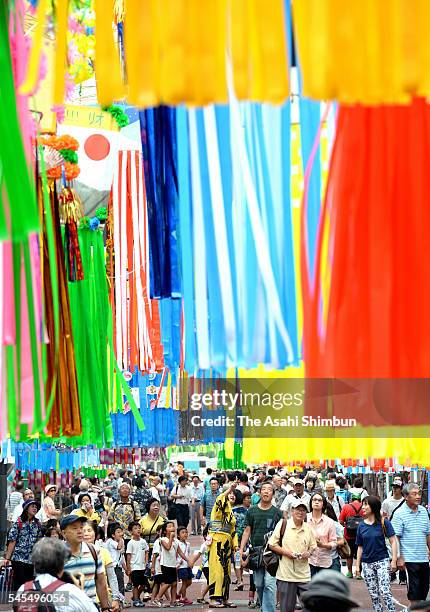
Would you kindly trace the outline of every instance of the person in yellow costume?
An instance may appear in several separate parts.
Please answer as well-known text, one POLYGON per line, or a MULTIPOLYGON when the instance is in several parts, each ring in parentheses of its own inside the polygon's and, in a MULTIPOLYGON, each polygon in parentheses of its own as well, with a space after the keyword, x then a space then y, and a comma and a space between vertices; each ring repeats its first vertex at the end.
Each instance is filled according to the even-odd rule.
POLYGON ((211 542, 209 549, 209 594, 211 601, 209 607, 213 608, 224 607, 237 607, 234 603, 228 601, 231 578, 231 560, 233 552, 238 551, 238 540, 236 530, 236 519, 232 511, 234 496, 233 491, 236 487, 236 483, 232 483, 230 487, 217 497, 211 513, 209 531, 208 535, 211 542))

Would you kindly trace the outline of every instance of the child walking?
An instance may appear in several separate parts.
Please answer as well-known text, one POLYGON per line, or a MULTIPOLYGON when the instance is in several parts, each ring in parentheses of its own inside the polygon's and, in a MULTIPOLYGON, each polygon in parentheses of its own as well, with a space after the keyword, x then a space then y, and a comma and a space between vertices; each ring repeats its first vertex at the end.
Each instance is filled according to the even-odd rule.
POLYGON ((186 597, 187 589, 192 585, 193 574, 190 565, 190 558, 191 548, 190 544, 187 540, 188 536, 187 528, 183 527, 179 527, 177 531, 178 541, 179 539, 177 559, 177 569, 178 579, 182 582, 179 594, 180 601, 185 605, 191 605, 193 602, 186 597), (181 556, 178 551, 183 551, 181 556))
POLYGON ((146 583, 145 570, 148 559, 149 547, 146 541, 141 536, 141 525, 137 521, 130 523, 129 527, 132 537, 127 546, 126 555, 126 574, 131 577, 131 581, 133 586, 133 592, 132 596, 133 602, 133 606, 138 607, 145 607, 144 602, 139 598, 142 592, 146 583))
MULTIPOLYGON (((160 525, 156 529, 156 538, 153 544, 151 560, 151 573, 153 580, 153 586, 151 602, 157 605, 158 597, 161 585, 163 582, 163 578, 160 559, 161 550, 160 549, 160 540, 162 528, 164 526, 160 525)), ((167 599, 167 604, 171 603, 167 599)))
POLYGON ((197 603, 202 604, 206 604, 210 602, 204 598, 209 590, 209 550, 212 539, 208 534, 209 528, 207 524, 203 531, 204 542, 202 544, 199 549, 194 555, 192 562, 193 566, 200 557, 201 559, 201 563, 200 567, 202 572, 205 577, 206 581, 206 586, 202 587, 202 590, 200 596, 197 600, 197 603))
POLYGON ((177 572, 176 568, 177 560, 177 554, 183 556, 182 550, 179 550, 179 542, 175 537, 175 526, 173 521, 167 521, 162 527, 160 542, 160 560, 162 576, 162 582, 158 594, 158 598, 154 600, 154 604, 161 608, 167 606, 161 602, 162 598, 170 588, 170 605, 175 607, 184 605, 181 601, 177 601, 177 595, 176 591, 177 585, 177 572))
POLYGON ((110 554, 112 559, 120 593, 124 596, 125 594, 124 576, 123 569, 123 557, 124 549, 123 530, 118 523, 111 523, 108 527, 108 539, 106 543, 106 547, 110 554))

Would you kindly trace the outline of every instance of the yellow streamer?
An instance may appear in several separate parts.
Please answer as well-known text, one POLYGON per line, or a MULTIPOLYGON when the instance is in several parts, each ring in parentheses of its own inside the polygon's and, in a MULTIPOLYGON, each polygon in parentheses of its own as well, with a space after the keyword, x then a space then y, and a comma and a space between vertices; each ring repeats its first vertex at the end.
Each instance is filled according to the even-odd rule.
POLYGON ((413 95, 430 96, 430 52, 428 42, 430 34, 430 4, 425 0, 349 0, 347 4, 342 0, 293 0, 293 21, 300 65, 302 71, 304 95, 321 100, 336 99, 344 103, 384 104, 406 103, 413 95))
POLYGON ((65 73, 67 58, 67 36, 68 16, 69 0, 57 0, 56 14, 57 16, 56 41, 56 47, 54 73, 54 105, 62 105, 64 102, 65 86, 65 73))
POLYGON ((160 73, 159 58, 160 53, 159 32, 159 26, 157 0, 128 0, 126 6, 124 37, 125 52, 127 65, 128 93, 127 99, 131 103, 141 108, 147 106, 154 106, 158 104, 160 99, 159 84, 160 73))
POLYGON ((113 26, 114 0, 95 0, 96 20, 96 29, 95 60, 97 95, 99 104, 106 106, 110 105, 113 101, 122 99, 124 96, 124 87, 122 81, 119 57, 119 53, 114 41, 113 26))
POLYGON ((38 81, 39 69, 46 18, 47 0, 39 0, 36 16, 36 25, 34 31, 30 56, 26 77, 20 88, 19 93, 23 95, 31 94, 34 90, 38 81))
POLYGON ((140 107, 162 104, 176 105, 182 103, 200 106, 211 103, 224 103, 228 102, 226 59, 231 58, 236 95, 241 99, 249 99, 276 103, 285 101, 288 96, 288 67, 283 0, 127 0, 125 7, 125 50, 129 88, 128 97, 129 102, 140 107))

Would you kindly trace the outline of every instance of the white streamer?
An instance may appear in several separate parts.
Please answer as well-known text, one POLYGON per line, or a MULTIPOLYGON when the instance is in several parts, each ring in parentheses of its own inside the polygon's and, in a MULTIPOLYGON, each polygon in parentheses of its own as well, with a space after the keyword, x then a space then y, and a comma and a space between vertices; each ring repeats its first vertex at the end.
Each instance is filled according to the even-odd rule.
POLYGON ((212 210, 214 226, 216 250, 224 323, 228 360, 232 364, 237 364, 236 329, 232 280, 229 255, 226 222, 219 154, 214 106, 210 106, 203 109, 206 140, 212 210))
POLYGON ((206 369, 210 367, 209 333, 208 326, 207 283, 206 255, 203 207, 201 188, 199 156, 197 137, 196 112, 193 108, 189 110, 190 155, 191 161, 191 175, 193 210, 193 254, 195 270, 194 284, 195 288, 195 305, 198 358, 199 368, 206 369))

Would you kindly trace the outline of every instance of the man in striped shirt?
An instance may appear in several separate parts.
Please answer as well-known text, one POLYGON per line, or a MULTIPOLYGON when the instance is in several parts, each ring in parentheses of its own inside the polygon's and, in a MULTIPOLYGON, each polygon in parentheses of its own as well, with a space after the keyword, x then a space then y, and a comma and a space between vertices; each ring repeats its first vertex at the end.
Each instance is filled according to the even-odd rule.
POLYGON ((13 515, 15 508, 23 502, 23 495, 24 485, 22 481, 17 482, 15 490, 10 493, 7 504, 7 519, 11 524, 13 515))
POLYGON ((398 567, 403 570, 406 566, 408 577, 408 598, 411 604, 426 600, 429 589, 429 564, 430 542, 430 522, 427 510, 421 504, 421 492, 418 484, 411 483, 404 485, 403 492, 406 501, 394 514, 392 521, 393 528, 400 544, 400 555, 398 559, 398 567))
POLYGON ((84 542, 83 523, 88 520, 84 517, 80 517, 76 515, 69 515, 61 520, 61 527, 63 535, 71 550, 71 556, 63 568, 75 577, 83 576, 84 582, 84 590, 86 594, 92 601, 96 601, 96 596, 98 596, 102 612, 111 609, 109 601, 106 578, 102 561, 100 557, 93 546, 84 542))

